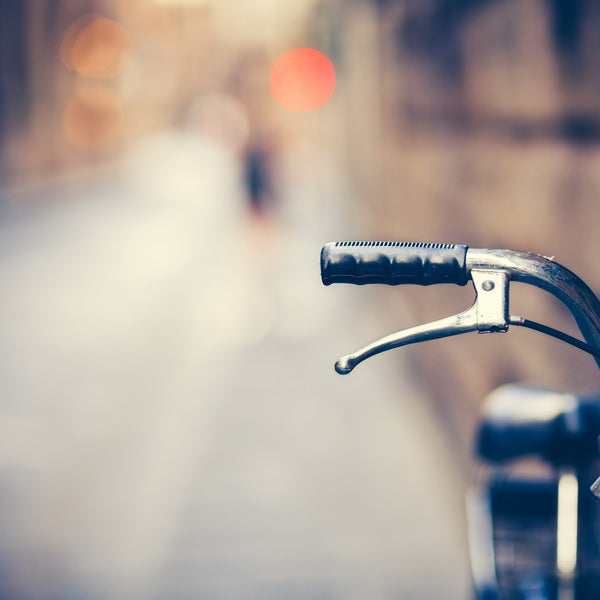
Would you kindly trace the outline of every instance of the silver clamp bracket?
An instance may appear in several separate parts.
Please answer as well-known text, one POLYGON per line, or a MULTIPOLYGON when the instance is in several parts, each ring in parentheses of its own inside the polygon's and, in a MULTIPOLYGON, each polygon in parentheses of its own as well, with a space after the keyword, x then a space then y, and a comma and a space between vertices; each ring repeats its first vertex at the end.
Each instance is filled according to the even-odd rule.
POLYGON ((471 274, 476 294, 474 304, 464 312, 429 323, 400 331, 380 339, 352 354, 340 358, 335 365, 336 371, 341 374, 348 374, 362 361, 372 356, 391 349, 419 342, 447 337, 469 332, 490 333, 507 332, 509 324, 509 278, 507 273, 501 270, 473 269, 471 274))
POLYGON ((475 309, 477 316, 477 325, 476 330, 480 333, 491 333, 504 332, 508 331, 509 311, 509 284, 508 275, 501 271, 471 270, 471 275, 476 292, 476 297, 473 307, 469 310, 475 309))

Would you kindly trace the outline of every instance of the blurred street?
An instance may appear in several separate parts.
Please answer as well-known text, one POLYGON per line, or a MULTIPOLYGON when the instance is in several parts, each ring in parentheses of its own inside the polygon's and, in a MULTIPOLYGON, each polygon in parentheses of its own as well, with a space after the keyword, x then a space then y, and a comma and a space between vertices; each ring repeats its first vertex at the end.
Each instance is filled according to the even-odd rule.
POLYGON ((378 357, 344 379, 333 372, 335 358, 384 333, 368 305, 370 289, 321 286, 317 259, 321 244, 349 234, 344 219, 344 189, 320 156, 295 156, 286 175, 280 207, 270 218, 251 217, 244 203, 235 161, 215 142, 168 131, 142 141, 116 168, 92 179, 27 189, 8 199, 0 228, 1 331, 0 342, 0 597, 15 599, 303 599, 460 599, 468 597, 460 473, 424 395, 401 362, 401 354, 378 357))
MULTIPOLYGON (((600 3, 589 0, 414 0, 249 0, 24 0, 0 3, 0 526, 0 600, 466 600, 470 596, 462 496, 472 474, 472 436, 483 398, 496 386, 517 381, 563 392, 598 388, 597 366, 565 344, 551 343, 541 335, 462 336, 382 354, 343 378, 333 371, 334 360, 396 330, 465 308, 471 289, 321 285, 318 262, 322 243, 348 238, 465 244, 473 248, 512 248, 556 257, 597 291, 600 172, 600 3)), ((510 299, 517 313, 575 334, 569 315, 547 295, 520 287, 510 299)))

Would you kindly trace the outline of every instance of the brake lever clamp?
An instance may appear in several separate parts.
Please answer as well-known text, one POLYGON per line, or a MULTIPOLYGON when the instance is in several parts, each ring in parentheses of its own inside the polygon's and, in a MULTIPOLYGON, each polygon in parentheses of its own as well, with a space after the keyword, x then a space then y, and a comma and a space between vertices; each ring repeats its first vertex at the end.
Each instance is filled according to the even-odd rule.
POLYGON ((509 279, 507 273, 500 271, 473 269, 471 275, 476 293, 476 298, 473 306, 476 310, 477 316, 477 325, 476 330, 480 333, 490 333, 507 332, 509 323, 509 279))
POLYGON ((380 339, 352 354, 340 358, 335 365, 335 370, 340 374, 348 374, 361 362, 370 357, 391 349, 419 342, 457 335, 470 332, 489 333, 507 332, 509 324, 509 278, 507 273, 501 270, 474 269, 470 271, 476 294, 475 302, 470 308, 456 315, 400 331, 380 339))

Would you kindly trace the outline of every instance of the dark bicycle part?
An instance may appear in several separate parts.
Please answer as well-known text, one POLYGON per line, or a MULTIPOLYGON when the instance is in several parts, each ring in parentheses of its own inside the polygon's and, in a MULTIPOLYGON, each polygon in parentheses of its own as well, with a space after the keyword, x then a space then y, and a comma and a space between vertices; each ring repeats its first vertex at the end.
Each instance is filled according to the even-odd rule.
POLYGON ((325 245, 321 253, 321 270, 323 283, 351 283, 355 284, 382 283, 390 285, 448 283, 463 285, 470 278, 474 284, 477 297, 472 307, 460 314, 392 334, 340 359, 335 366, 337 373, 347 374, 359 363, 371 356, 403 345, 476 331, 480 333, 506 332, 510 323, 537 329, 591 353, 600 368, 600 302, 586 284, 573 273, 553 260, 534 254, 504 250, 475 249, 447 244, 417 244, 394 242, 338 242, 325 245), (519 317, 508 317, 508 287, 511 280, 525 283, 539 287, 554 295, 565 304, 572 314, 587 344, 565 334, 519 317))
POLYGON ((600 395, 583 396, 566 393, 560 393, 523 385, 504 385, 492 392, 487 398, 482 409, 476 439, 476 450, 479 458, 488 463, 498 465, 530 456, 539 458, 556 467, 584 465, 596 460, 598 456, 597 436, 600 429, 600 395))
POLYGON ((326 286, 335 283, 347 283, 359 285, 379 283, 391 285, 408 284, 428 285, 443 283, 453 283, 464 286, 469 279, 466 266, 467 247, 447 244, 408 243, 404 242, 334 242, 324 246, 321 253, 321 279, 326 286))
POLYGON ((519 600, 526 598, 596 600, 600 583, 600 561, 599 532, 600 507, 591 494, 580 494, 581 485, 586 486, 597 469, 597 433, 600 426, 600 396, 581 396, 516 385, 506 385, 492 392, 485 401, 476 443, 478 457, 493 468, 491 474, 472 490, 467 499, 467 517, 473 579, 480 598, 519 600), (521 459, 534 456, 551 466, 554 474, 536 478, 526 477, 513 468, 521 459))
POLYGON ((525 478, 496 469, 487 481, 480 483, 471 490, 467 498, 467 518, 473 580, 478 600, 522 600, 532 598, 543 600, 556 600, 561 598, 559 590, 567 590, 565 596, 579 600, 597 600, 600 587, 600 558, 598 550, 598 524, 600 505, 589 495, 580 493, 577 529, 579 549, 575 580, 568 581, 557 568, 557 545, 558 541, 557 516, 560 509, 559 493, 560 477, 525 478))
POLYGON ((518 479, 497 472, 487 481, 475 487, 469 492, 466 503, 469 544, 473 580, 478 599, 484 600, 521 600, 525 598, 556 599, 557 579, 555 566, 557 491, 557 481, 552 479, 534 481, 518 479))

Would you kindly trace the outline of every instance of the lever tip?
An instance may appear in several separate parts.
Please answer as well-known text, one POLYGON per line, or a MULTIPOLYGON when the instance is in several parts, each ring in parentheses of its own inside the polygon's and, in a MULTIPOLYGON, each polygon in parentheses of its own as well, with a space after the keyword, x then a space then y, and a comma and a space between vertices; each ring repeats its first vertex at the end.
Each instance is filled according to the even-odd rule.
POLYGON ((339 359, 335 364, 335 369, 338 374, 344 375, 350 373, 353 369, 355 365, 354 365, 352 360, 350 356, 346 356, 339 359))

